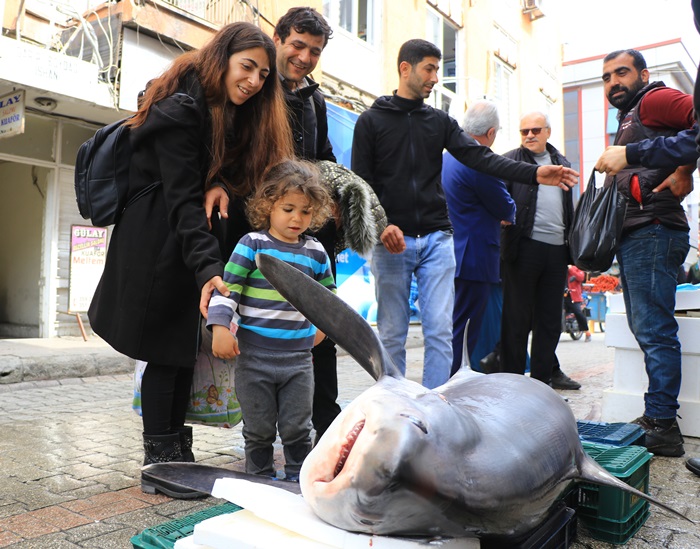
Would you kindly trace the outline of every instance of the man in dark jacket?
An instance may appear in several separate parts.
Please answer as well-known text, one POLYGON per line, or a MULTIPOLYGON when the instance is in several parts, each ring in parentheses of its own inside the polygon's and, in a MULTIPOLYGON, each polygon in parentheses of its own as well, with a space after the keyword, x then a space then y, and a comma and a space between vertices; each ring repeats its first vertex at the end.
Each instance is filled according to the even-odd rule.
POLYGON ((326 104, 318 84, 309 76, 316 67, 321 55, 332 33, 331 28, 319 13, 312 8, 298 7, 289 10, 277 23, 273 37, 277 50, 277 68, 290 112, 290 123, 292 127, 296 155, 307 160, 325 160, 336 161, 328 135, 328 126, 326 104))
MULTIPOLYGON (((619 264, 628 325, 643 352, 649 385, 645 398, 644 415, 635 420, 645 431, 645 446, 654 454, 674 457, 684 455, 683 439, 676 418, 681 381, 681 348, 677 335, 678 325, 674 317, 677 274, 689 251, 688 226, 685 213, 677 196, 668 188, 655 192, 661 183, 675 171, 675 167, 653 168, 631 165, 616 174, 619 191, 628 199, 621 240, 617 255, 619 264)), ((619 126, 613 145, 624 145, 662 136, 671 136, 694 125, 692 96, 667 87, 661 82, 649 82, 649 72, 643 57, 637 50, 622 50, 609 53, 603 61, 603 75, 604 89, 609 102, 618 109, 619 126)), ((612 175, 607 175, 605 184, 611 184, 612 175)))
MULTIPOLYGON (((503 293, 503 319, 501 331, 501 363, 503 371, 524 374, 526 368, 528 337, 532 330, 530 361, 531 376, 558 389, 578 390, 581 386, 561 371, 556 355, 556 348, 560 337, 563 296, 570 257, 567 236, 573 217, 573 203, 571 193, 566 193, 555 187, 534 187, 507 180, 506 185, 516 204, 516 223, 503 227, 501 246, 503 293)), ((546 113, 532 112, 521 117, 520 126, 522 145, 503 156, 537 165, 571 165, 568 161, 548 140, 551 135, 551 124, 546 113)))
MULTIPOLYGON (((293 7, 278 20, 273 36, 276 49, 276 64, 288 108, 296 155, 307 160, 322 160, 336 162, 328 135, 328 127, 326 103, 318 85, 310 76, 318 64, 321 54, 332 34, 332 29, 318 11, 309 7, 293 7)), ((336 347, 332 340, 327 339, 313 348, 314 378, 315 383, 312 419, 317 441, 341 410, 336 401, 338 396, 336 347)), ((221 201, 221 209, 228 221, 222 251, 224 257, 228 257, 240 238, 251 230, 244 212, 245 200, 232 200, 229 205, 227 198, 217 194, 215 198, 207 194, 207 210, 210 215, 214 205, 221 201)), ((336 273, 336 244, 337 238, 335 221, 331 220, 314 235, 323 245, 330 258, 334 277, 336 273)))
MULTIPOLYGON (((331 28, 319 12, 314 9, 305 7, 296 7, 290 9, 277 23, 273 37, 277 50, 277 66, 288 107, 296 154, 303 159, 336 161, 328 135, 328 124, 326 103, 317 83, 309 76, 316 67, 322 53, 332 33, 331 28)), ((312 421, 318 440, 341 410, 336 401, 338 395, 337 374, 337 360, 335 343, 331 339, 326 339, 312 349, 315 381, 312 421)), ((335 221, 331 220, 314 235, 321 242, 330 258, 334 279, 336 275, 336 230, 335 221)))
POLYGON ((575 172, 562 166, 534 166, 514 162, 497 155, 468 136, 448 114, 423 104, 437 82, 441 54, 440 49, 425 40, 415 39, 402 44, 398 56, 399 86, 394 95, 379 97, 371 108, 361 114, 355 126, 352 153, 352 170, 372 186, 386 212, 388 225, 374 251, 371 265, 375 280, 378 305, 377 320, 381 339, 397 367, 405 373, 405 345, 410 317, 409 298, 412 275, 416 274, 425 347, 423 384, 432 389, 448 380, 452 361, 452 321, 455 263, 451 227, 441 183, 442 153, 445 148, 460 162, 487 174, 531 184, 542 183, 567 188, 576 181, 575 172))

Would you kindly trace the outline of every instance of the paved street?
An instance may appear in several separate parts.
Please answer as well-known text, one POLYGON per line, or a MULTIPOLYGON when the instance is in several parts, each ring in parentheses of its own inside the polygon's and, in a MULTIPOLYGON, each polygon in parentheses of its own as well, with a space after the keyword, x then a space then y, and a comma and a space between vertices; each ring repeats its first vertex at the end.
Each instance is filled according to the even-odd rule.
MULTIPOLYGON (((130 374, 120 374, 0 385, 0 431, 3 435, 0 450, 0 547, 73 549, 78 548, 130 548, 130 538, 149 527, 182 517, 223 502, 213 498, 191 501, 173 500, 163 496, 151 496, 141 493, 138 480, 142 457, 140 419, 130 409, 132 383, 130 374)), ((560 393, 567 398, 577 418, 599 419, 602 390, 611 386, 614 350, 604 347, 604 334, 594 333, 592 342, 574 341, 563 335, 558 352, 563 370, 583 384, 582 390, 560 393)), ((654 458, 651 465, 650 492, 694 520, 700 521, 700 479, 684 469, 684 459, 654 458)), ((700 530, 653 507, 649 520, 626 546, 634 548, 700 548, 700 530)), ((240 427, 228 430, 195 426, 194 449, 198 462, 239 468, 243 454, 240 427)), ((340 359, 341 406, 345 404, 371 384, 371 378, 346 356, 340 359)), ((415 346, 409 350, 409 377, 419 381, 421 374, 422 346, 415 332, 412 341, 415 346)), ((614 547, 591 539, 579 524, 579 535, 573 549, 614 547)), ((700 439, 686 439, 687 456, 700 456, 700 439)))

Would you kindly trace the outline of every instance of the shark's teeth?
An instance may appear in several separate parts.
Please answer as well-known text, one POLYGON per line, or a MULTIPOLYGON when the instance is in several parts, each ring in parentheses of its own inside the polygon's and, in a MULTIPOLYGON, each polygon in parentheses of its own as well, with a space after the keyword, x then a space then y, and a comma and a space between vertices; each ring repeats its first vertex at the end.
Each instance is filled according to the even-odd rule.
POLYGON ((357 439, 365 424, 365 420, 360 420, 348 434, 346 438, 346 442, 342 445, 338 462, 336 465, 334 472, 334 478, 337 477, 343 468, 352 449, 357 439))

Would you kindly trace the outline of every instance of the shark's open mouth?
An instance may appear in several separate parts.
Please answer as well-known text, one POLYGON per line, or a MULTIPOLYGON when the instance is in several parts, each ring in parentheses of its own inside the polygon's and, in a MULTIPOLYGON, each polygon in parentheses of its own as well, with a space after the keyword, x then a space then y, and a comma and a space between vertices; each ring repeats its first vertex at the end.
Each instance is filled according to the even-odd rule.
POLYGON ((365 424, 365 420, 364 419, 355 424, 355 425, 348 434, 344 443, 341 448, 339 460, 334 471, 334 478, 337 477, 342 470, 353 447, 357 439, 365 424))

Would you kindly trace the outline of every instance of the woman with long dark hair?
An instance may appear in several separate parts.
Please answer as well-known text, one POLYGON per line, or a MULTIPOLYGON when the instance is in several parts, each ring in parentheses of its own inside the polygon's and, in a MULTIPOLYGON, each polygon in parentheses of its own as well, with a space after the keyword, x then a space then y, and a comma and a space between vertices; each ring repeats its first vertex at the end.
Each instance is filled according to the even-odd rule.
MULTIPOLYGON (((88 312, 93 330, 119 352, 147 363, 141 387, 145 462, 192 461, 192 430, 184 425, 195 360, 199 347, 200 317, 215 287, 227 294, 222 278, 224 265, 218 239, 210 232, 204 208, 204 192, 213 184, 225 184, 231 194, 246 197, 269 168, 294 154, 275 61, 276 52, 272 39, 252 24, 241 22, 225 26, 203 48, 180 55, 163 75, 151 81, 140 101, 138 112, 128 121, 133 152, 130 162, 130 197, 136 197, 122 213, 113 231, 104 272, 88 312)), ((158 482, 142 472, 142 490, 182 498, 196 497, 202 494, 158 482)))

